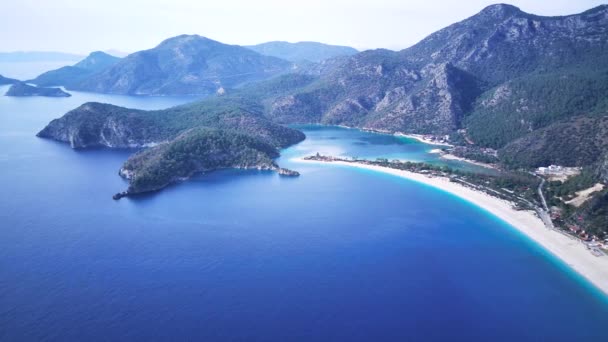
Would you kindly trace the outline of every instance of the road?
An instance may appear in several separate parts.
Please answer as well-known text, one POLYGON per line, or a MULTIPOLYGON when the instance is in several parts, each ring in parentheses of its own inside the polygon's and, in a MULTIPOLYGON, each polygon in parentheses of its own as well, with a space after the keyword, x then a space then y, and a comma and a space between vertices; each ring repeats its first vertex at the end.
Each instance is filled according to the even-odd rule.
POLYGON ((540 197, 543 208, 542 209, 537 211, 539 216, 547 228, 551 229, 555 229, 555 228, 549 214, 549 209, 546 202, 542 189, 545 183, 545 179, 539 176, 536 176, 541 179, 541 183, 539 184, 538 191, 539 197, 540 197))

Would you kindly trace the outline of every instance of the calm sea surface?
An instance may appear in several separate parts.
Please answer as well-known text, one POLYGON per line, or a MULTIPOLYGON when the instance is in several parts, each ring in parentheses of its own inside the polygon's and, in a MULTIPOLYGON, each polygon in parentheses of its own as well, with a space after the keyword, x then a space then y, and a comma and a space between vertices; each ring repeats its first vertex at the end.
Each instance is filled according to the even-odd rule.
POLYGON ((145 109, 162 108, 186 102, 193 98, 148 98, 76 93, 70 98, 0 98, 0 341, 190 340, 209 341, 257 340, 262 341, 358 340, 373 341, 435 340, 470 341, 607 341, 608 305, 606 297, 534 243, 489 214, 447 193, 393 176, 339 166, 299 164, 290 159, 317 152, 369 158, 383 157, 437 162, 431 146, 389 136, 329 127, 302 127, 308 139, 284 151, 279 164, 302 172, 299 178, 283 178, 268 172, 226 171, 211 173, 142 198, 113 201, 110 196, 128 186, 116 173, 131 152, 105 150, 73 151, 66 145, 34 137, 49 121, 89 100, 145 109))

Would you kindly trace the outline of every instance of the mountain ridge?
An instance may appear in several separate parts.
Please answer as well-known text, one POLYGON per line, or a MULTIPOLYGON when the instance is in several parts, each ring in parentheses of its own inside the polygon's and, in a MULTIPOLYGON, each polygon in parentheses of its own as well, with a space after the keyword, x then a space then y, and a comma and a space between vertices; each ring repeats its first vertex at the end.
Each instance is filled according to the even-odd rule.
POLYGON ((27 81, 40 86, 63 86, 70 88, 86 78, 111 66, 118 62, 120 58, 113 56, 101 51, 96 51, 91 53, 86 57, 77 63, 71 66, 65 66, 54 70, 48 71, 38 76, 34 79, 27 81))
POLYGON ((317 63, 327 59, 343 56, 349 56, 360 52, 351 47, 326 44, 317 42, 307 41, 292 43, 284 41, 272 41, 254 45, 244 46, 264 55, 273 56, 293 62, 301 62, 305 61, 317 63))
POLYGON ((182 35, 164 40, 154 48, 133 53, 129 55, 112 67, 81 82, 72 88, 79 90, 107 93, 141 95, 212 95, 221 89, 241 86, 246 83, 268 78, 289 71, 294 67, 292 63, 273 57, 263 56, 251 50, 235 45, 229 45, 198 35, 182 35))

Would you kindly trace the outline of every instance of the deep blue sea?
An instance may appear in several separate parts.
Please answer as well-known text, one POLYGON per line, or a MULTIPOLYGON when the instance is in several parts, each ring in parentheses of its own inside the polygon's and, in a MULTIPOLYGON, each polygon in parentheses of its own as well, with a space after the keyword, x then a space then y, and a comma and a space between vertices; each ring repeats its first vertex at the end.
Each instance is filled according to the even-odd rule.
POLYGON ((66 145, 34 137, 50 121, 84 102, 94 100, 143 109, 162 108, 186 102, 193 98, 147 98, 76 93, 70 98, 0 98, 0 341, 186 341, 608 341, 608 301, 604 295, 547 252, 493 216, 456 197, 411 181, 370 171, 330 165, 303 164, 290 161, 293 157, 320 152, 370 158, 383 157, 432 161, 437 157, 427 152, 434 147, 391 136, 330 127, 302 127, 308 139, 284 151, 279 164, 302 172, 300 178, 281 178, 274 173, 251 171, 223 171, 204 175, 149 196, 113 201, 110 196, 128 186, 116 173, 131 152, 106 150, 74 151, 66 145))

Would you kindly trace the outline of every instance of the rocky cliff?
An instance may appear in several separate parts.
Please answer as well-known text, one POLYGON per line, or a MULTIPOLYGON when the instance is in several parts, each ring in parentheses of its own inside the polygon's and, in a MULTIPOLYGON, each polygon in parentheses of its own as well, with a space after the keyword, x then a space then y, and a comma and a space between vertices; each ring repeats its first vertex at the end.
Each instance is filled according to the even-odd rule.
POLYGON ((284 147, 303 140, 304 136, 301 132, 275 124, 258 114, 241 108, 236 103, 226 104, 220 104, 212 102, 203 102, 171 108, 165 110, 147 111, 125 108, 108 104, 94 103, 87 103, 67 113, 63 117, 53 120, 42 130, 38 133, 39 137, 48 138, 68 143, 74 148, 104 147, 117 148, 127 148, 151 146, 174 139, 179 134, 189 129, 197 127, 203 127, 236 131, 256 137, 275 147, 284 147))

